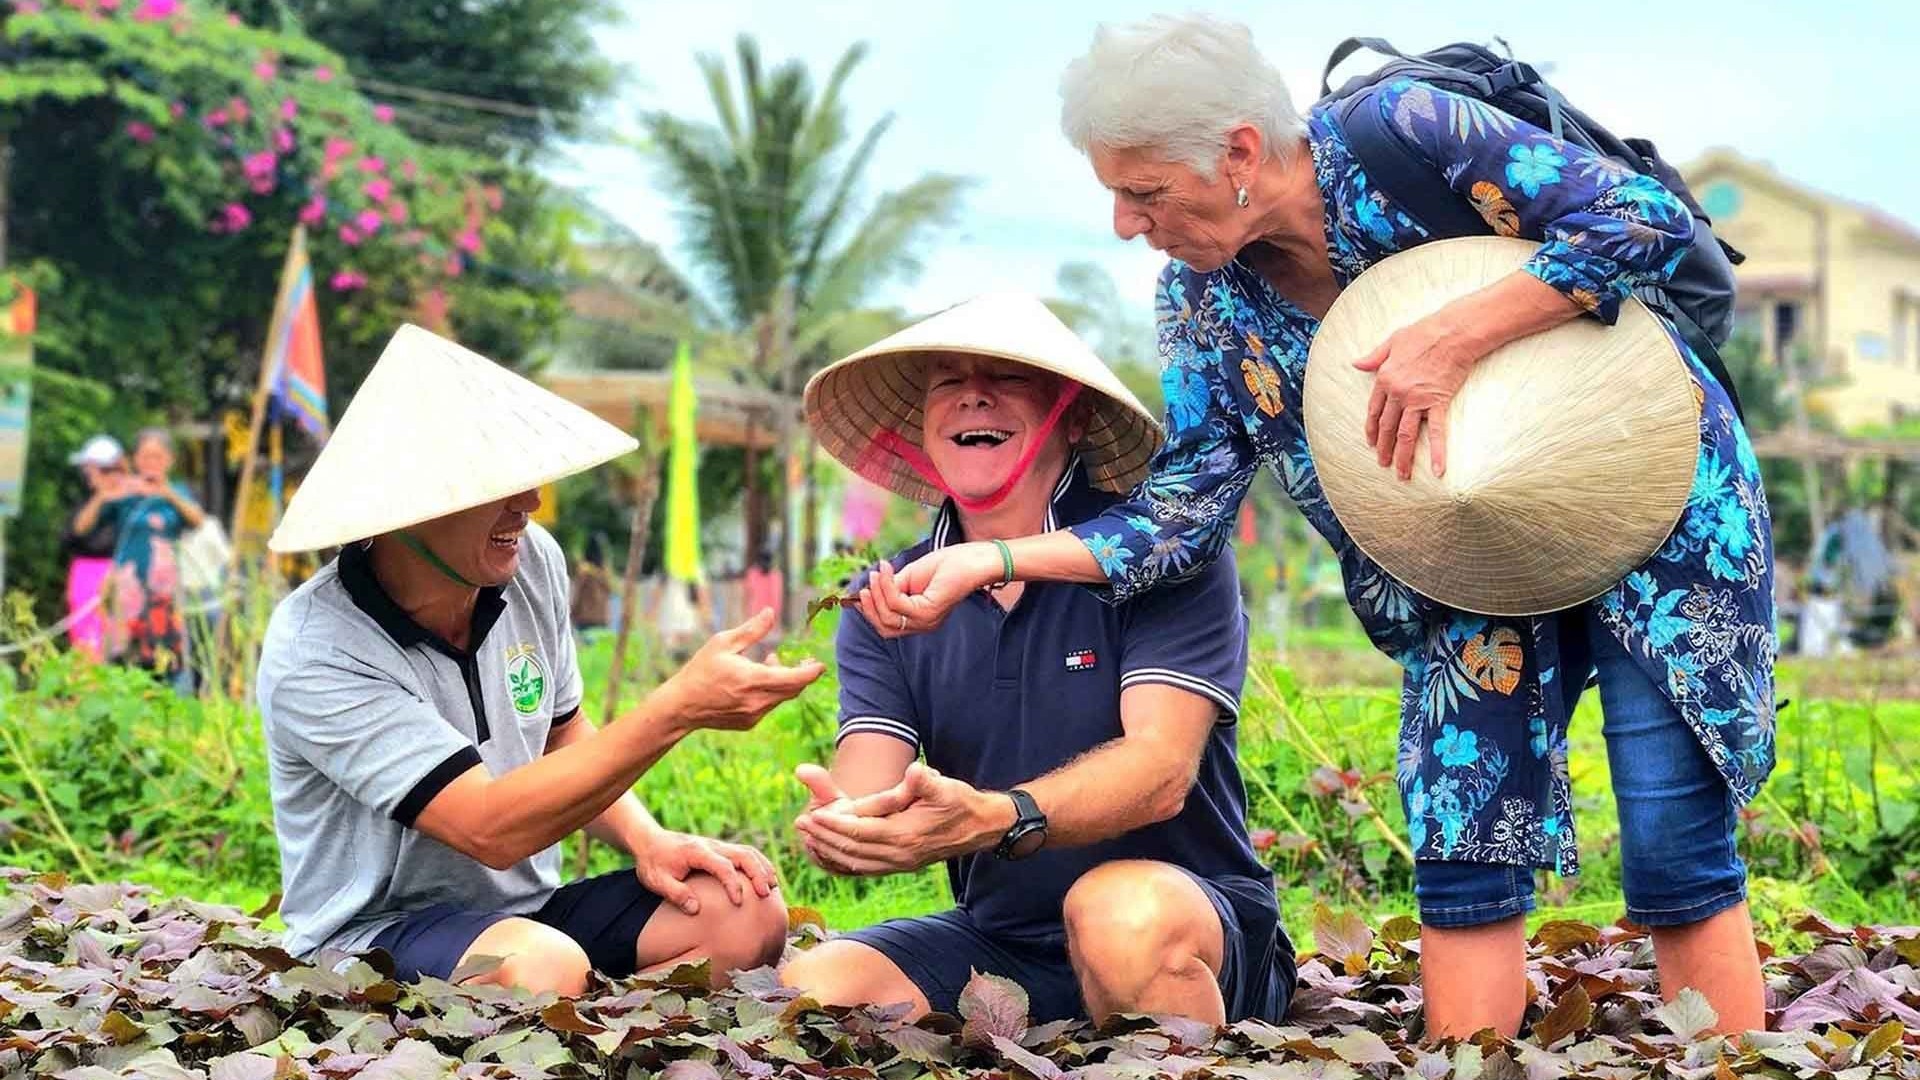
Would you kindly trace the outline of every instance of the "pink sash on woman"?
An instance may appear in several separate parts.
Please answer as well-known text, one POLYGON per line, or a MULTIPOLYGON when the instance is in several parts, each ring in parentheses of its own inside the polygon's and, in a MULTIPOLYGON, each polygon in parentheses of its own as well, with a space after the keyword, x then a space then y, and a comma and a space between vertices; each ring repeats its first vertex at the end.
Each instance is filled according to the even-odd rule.
POLYGON ((114 565, 112 558, 94 557, 82 557, 71 560, 67 593, 69 617, 72 621, 68 637, 75 647, 97 662, 102 656, 102 639, 105 624, 99 600, 106 580, 114 565))

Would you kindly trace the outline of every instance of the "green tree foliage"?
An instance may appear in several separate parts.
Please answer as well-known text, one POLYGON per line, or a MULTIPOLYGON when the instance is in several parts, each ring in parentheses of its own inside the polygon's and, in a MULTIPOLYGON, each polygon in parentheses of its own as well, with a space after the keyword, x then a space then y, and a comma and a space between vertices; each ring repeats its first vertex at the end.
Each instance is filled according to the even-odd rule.
MULTIPOLYGON (((335 416, 399 322, 443 314, 455 336, 508 362, 537 362, 562 315, 576 209, 527 172, 457 145, 430 145, 394 122, 394 114, 353 82, 346 59, 293 27, 267 30, 192 0, 74 0, 56 5, 22 1, 0 23, 0 138, 11 151, 4 252, 10 271, 41 291, 36 364, 113 390, 112 408, 94 416, 96 427, 126 428, 145 419, 214 420, 225 410, 244 409, 253 390, 281 268, 295 223, 307 227, 335 416)), ((17 585, 32 588, 45 613, 57 602, 60 567, 44 561, 60 521, 35 515, 11 523, 17 585)), ((60 460, 73 446, 47 416, 45 396, 36 411, 31 485, 57 485, 48 502, 71 496, 60 460)))
POLYGON ((931 173, 864 205, 860 190, 868 164, 892 120, 883 116, 855 140, 842 96, 847 81, 865 54, 864 46, 850 47, 817 90, 805 64, 791 59, 767 71, 754 38, 744 35, 737 40, 738 86, 718 56, 700 56, 716 119, 702 123, 658 111, 643 117, 668 191, 680 206, 695 277, 708 287, 725 328, 751 335, 752 375, 763 386, 792 392, 826 353, 825 345, 847 321, 856 319, 879 285, 917 273, 921 249, 937 228, 951 221, 968 181, 931 173), (791 358, 775 355, 771 322, 784 294, 791 298, 791 358))
POLYGON ((576 137, 588 129, 587 113, 612 90, 620 73, 594 46, 593 30, 617 18, 618 6, 610 0, 415 0, 398 4, 382 0, 245 0, 232 6, 250 23, 302 31, 344 57, 349 69, 370 94, 393 103, 400 126, 427 142, 460 144, 491 153, 525 154, 557 137, 576 137))
POLYGON ((1052 311, 1084 338, 1147 408, 1158 417, 1164 410, 1150 307, 1129 302, 1123 297, 1109 272, 1091 262, 1071 262, 1060 267, 1056 281, 1058 296, 1048 302, 1052 311))

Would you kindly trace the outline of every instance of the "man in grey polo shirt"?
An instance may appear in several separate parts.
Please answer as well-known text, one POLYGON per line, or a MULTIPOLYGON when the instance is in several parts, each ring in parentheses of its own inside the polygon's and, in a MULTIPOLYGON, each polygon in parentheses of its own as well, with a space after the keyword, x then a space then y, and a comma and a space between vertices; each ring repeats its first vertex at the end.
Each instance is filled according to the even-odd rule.
POLYGON ((569 627, 564 559, 554 539, 529 521, 540 486, 631 450, 627 436, 507 370, 416 327, 403 327, 387 348, 290 506, 270 546, 282 552, 341 546, 341 555, 277 607, 263 646, 257 690, 266 730, 290 950, 309 956, 323 948, 389 951, 404 977, 449 977, 465 959, 491 955, 505 962, 475 980, 574 994, 584 990, 589 966, 613 977, 707 957, 718 973, 768 963, 780 954, 787 924, 770 862, 753 849, 662 829, 630 792, 635 779, 687 734, 700 728, 745 729, 819 675, 816 663, 793 668, 757 663, 742 654, 772 626, 767 613, 716 637, 638 707, 599 730, 581 713, 582 685, 569 627), (560 887, 558 841, 580 829, 631 854, 635 868, 560 887))

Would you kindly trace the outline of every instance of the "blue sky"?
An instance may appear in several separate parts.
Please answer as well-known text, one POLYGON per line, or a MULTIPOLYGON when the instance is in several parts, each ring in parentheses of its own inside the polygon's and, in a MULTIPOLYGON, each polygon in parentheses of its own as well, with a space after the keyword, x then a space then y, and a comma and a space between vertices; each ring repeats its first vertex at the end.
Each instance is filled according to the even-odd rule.
MULTIPOLYGON (((635 1, 624 23, 602 34, 602 49, 630 69, 626 87, 601 122, 628 131, 642 109, 662 108, 702 120, 712 115, 693 57, 704 50, 730 56, 737 33, 752 32, 769 64, 796 55, 822 76, 852 40, 865 40, 871 52, 847 88, 853 119, 861 128, 889 110, 895 119, 869 170, 869 195, 933 170, 976 178, 957 225, 942 238, 918 280, 889 288, 878 300, 926 311, 988 289, 1010 287, 1048 293, 1061 263, 1086 259, 1104 265, 1144 315, 1161 258, 1140 243, 1123 244, 1109 232, 1109 204, 1085 164, 1057 132, 1057 79, 1067 62, 1084 50, 1096 25, 1189 6, 1113 0, 884 3, 727 0, 669 3, 635 1)), ((1683 163, 1710 146, 1728 145, 1800 182, 1874 205, 1920 225, 1920 94, 1914 90, 1912 45, 1920 40, 1920 4, 1839 0, 1774 4, 1632 0, 1605 4, 1215 3, 1205 10, 1247 23, 1304 108, 1317 93, 1321 66, 1332 47, 1348 34, 1385 36, 1407 50, 1500 35, 1521 58, 1553 64, 1551 79, 1567 96, 1620 134, 1651 137, 1671 160, 1683 163)), ((651 165, 629 149, 576 147, 554 170, 674 256, 680 243, 669 204, 656 188, 651 165)))

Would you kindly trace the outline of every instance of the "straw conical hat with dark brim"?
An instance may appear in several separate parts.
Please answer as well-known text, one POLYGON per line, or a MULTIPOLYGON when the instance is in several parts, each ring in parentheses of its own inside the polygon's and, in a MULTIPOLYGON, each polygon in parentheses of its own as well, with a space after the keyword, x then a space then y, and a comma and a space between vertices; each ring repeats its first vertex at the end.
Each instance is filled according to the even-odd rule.
POLYGON ((1311 347, 1304 388, 1304 422, 1317 473, 1335 515, 1362 551, 1401 583, 1446 606, 1485 615, 1537 615, 1580 605, 1615 585, 1665 543, 1687 503, 1698 461, 1700 402, 1697 385, 1663 323, 1636 299, 1624 302, 1613 327, 1585 316, 1498 349, 1476 365, 1449 410, 1445 477, 1434 478, 1424 425, 1410 482, 1380 464, 1365 437, 1365 416, 1375 376, 1352 367, 1395 331, 1522 267, 1539 245, 1510 238, 1483 237, 1435 241, 1380 261, 1345 288, 1324 319, 1311 347))
POLYGON ((923 446, 923 407, 928 363, 940 354, 967 354, 1015 361, 1072 380, 1084 387, 1080 401, 1091 405, 1084 435, 1074 446, 1094 485, 1115 492, 1128 492, 1146 476, 1148 463, 1163 439, 1155 418, 1086 343, 1034 296, 1017 293, 985 295, 949 308, 824 368, 810 379, 803 394, 807 420, 821 446, 849 468, 874 483, 904 497, 927 505, 939 504, 946 496, 900 457, 877 448, 877 435, 890 430, 916 446, 923 446))
POLYGON ((344 545, 494 502, 600 465, 638 448, 635 438, 495 362, 417 326, 403 325, 387 345, 289 504, 268 546, 275 552, 290 553, 344 545))

